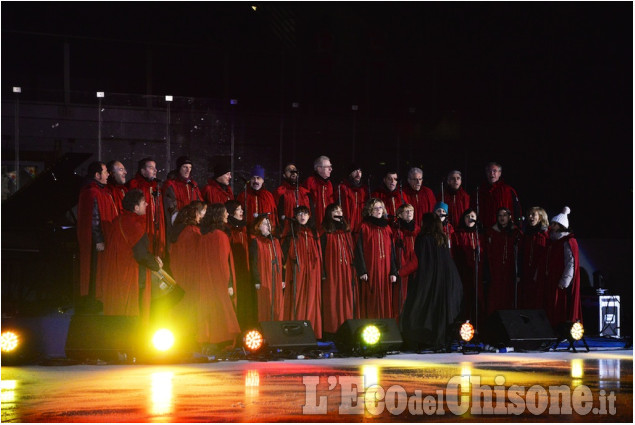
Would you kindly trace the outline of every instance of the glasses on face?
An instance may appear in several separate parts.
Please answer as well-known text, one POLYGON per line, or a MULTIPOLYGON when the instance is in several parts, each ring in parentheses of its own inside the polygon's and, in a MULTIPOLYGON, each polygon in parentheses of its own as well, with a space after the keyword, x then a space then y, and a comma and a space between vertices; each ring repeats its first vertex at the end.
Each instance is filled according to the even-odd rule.
POLYGON ((332 165, 323 165, 319 166, 320 168, 331 169, 333 168, 332 165))
POLYGON ((375 211, 379 211, 383 210, 383 207, 379 206, 377 207, 373 207, 372 210, 375 211))
POLYGON ((421 178, 410 178, 407 180, 417 182, 421 182, 424 180, 421 178))

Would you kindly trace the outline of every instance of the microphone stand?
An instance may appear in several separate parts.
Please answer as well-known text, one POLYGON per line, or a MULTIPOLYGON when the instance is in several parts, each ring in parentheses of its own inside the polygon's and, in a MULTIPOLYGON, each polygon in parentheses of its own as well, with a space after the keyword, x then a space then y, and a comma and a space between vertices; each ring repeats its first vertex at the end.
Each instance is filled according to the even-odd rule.
POLYGON ((397 239, 398 245, 396 252, 396 257, 395 261, 397 266, 398 275, 397 273, 398 293, 399 301, 398 305, 399 309, 399 314, 403 306, 402 285, 402 279, 400 275, 401 263, 401 254, 404 250, 403 246, 404 242, 401 233, 401 229, 399 220, 397 218, 397 239))
POLYGON ((299 205, 299 183, 300 179, 299 175, 299 171, 298 170, 297 174, 295 191, 296 203, 296 209, 299 205))
POLYGON ((441 202, 445 203, 444 200, 444 183, 445 182, 441 181, 441 202))
POLYGON ((272 290, 271 295, 271 320, 274 321, 274 315, 275 293, 275 288, 276 282, 275 277, 278 270, 278 258, 273 238, 272 232, 270 230, 269 236, 272 246, 272 250, 274 254, 272 261, 272 282, 271 286, 272 290))
POLYGON ((478 220, 475 224, 475 233, 476 241, 475 245, 474 258, 475 262, 474 269, 475 277, 474 275, 475 297, 475 313, 474 318, 475 328, 478 332, 478 309, 479 293, 478 289, 479 281, 479 265, 481 256, 480 247, 480 240, 479 233, 478 220))
MULTIPOLYGON (((351 286, 352 284, 352 288, 353 310, 353 318, 356 318, 357 303, 357 299, 355 295, 355 290, 357 289, 356 284, 357 286, 357 279, 352 279, 351 286)), ((353 262, 354 255, 353 254, 353 250, 352 246, 347 244, 346 239, 342 242, 348 245, 348 247, 347 245, 351 257, 350 268, 351 266, 353 276, 355 273, 356 275, 356 271, 353 262)), ((343 222, 344 218, 339 219, 343 222)), ((351 242, 352 240, 352 231, 351 233, 351 242)))

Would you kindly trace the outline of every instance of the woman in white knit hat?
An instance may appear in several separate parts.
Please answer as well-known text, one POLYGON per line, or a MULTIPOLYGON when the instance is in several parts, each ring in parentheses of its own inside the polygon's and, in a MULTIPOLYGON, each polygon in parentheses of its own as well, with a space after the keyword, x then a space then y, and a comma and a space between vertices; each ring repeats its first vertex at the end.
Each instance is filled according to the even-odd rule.
POLYGON ((579 254, 577 242, 573 234, 569 232, 569 224, 568 215, 571 211, 569 207, 564 207, 561 213, 551 219, 549 227, 549 241, 547 247, 547 259, 545 272, 547 288, 547 314, 553 326, 562 322, 582 320, 580 291, 579 254))

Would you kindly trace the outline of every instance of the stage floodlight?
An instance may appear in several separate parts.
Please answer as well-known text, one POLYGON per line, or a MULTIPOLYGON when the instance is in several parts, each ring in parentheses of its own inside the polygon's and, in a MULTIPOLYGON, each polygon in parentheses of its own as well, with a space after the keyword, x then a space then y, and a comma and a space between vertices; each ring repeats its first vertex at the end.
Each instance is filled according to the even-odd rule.
POLYGON ((157 350, 162 351, 166 351, 173 347, 175 342, 175 338, 173 333, 167 329, 160 329, 155 332, 152 338, 153 345, 157 350))
POLYGON ((264 343, 264 339, 262 333, 257 330, 250 330, 244 335, 243 342, 246 349, 251 352, 257 352, 263 347, 264 343))
POLYGON ((172 102, 173 100, 173 96, 171 95, 166 95, 165 97, 165 101, 168 102, 172 102))
POLYGON ((14 86, 13 89, 13 93, 21 93, 21 87, 14 86))
POLYGON ((361 334, 361 342, 365 345, 370 346, 374 346, 380 341, 381 337, 381 333, 378 327, 374 325, 368 325, 363 328, 361 334))
POLYGON ((18 346, 19 346, 20 342, 19 335, 11 331, 6 331, 1 333, 0 340, 0 350, 4 353, 9 353, 15 351, 18 346))
POLYGON ((99 98, 104 98, 104 92, 96 92, 96 97, 99 98))
POLYGON ((251 7, 254 12, 258 11, 257 10, 257 6, 256 5, 252 5, 251 7))
POLYGON ((578 321, 572 324, 570 331, 570 335, 573 340, 577 341, 583 338, 584 334, 584 328, 582 324, 578 321))
POLYGON ((468 321, 467 321, 461 325, 459 332, 460 336, 463 341, 467 342, 471 341, 474 336, 475 332, 473 325, 468 320, 468 321))

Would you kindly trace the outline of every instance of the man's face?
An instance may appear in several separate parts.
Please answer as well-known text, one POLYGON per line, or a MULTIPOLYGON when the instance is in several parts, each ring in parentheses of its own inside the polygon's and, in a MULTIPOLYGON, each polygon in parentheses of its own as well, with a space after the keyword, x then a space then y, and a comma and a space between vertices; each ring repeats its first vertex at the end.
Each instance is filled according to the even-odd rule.
POLYGON ((134 212, 138 215, 144 215, 146 214, 147 206, 148 205, 145 199, 146 198, 142 198, 139 204, 135 205, 134 212))
POLYGON ((262 188, 264 181, 264 179, 258 176, 252 176, 250 184, 251 188, 256 191, 260 190, 262 188))
POLYGON ((408 179, 408 181, 410 185, 413 190, 417 191, 421 190, 423 178, 422 180, 422 174, 417 172, 418 173, 413 173, 408 179))
POLYGON ((508 224, 510 220, 510 215, 505 211, 499 211, 497 215, 497 223, 498 223, 500 227, 506 227, 508 224))
POLYGON ((101 184, 102 184, 106 185, 109 174, 105 165, 102 165, 102 169, 100 173, 95 173, 95 180, 96 180, 101 184))
POLYGON ((398 176, 397 174, 387 174, 384 178, 384 182, 386 186, 390 191, 394 191, 395 190, 397 186, 398 176))
POLYGON ((126 180, 127 171, 126 170, 122 163, 118 162, 116 162, 113 166, 113 170, 112 174, 114 179, 116 183, 121 185, 125 184, 126 180))
POLYGON ((357 170, 352 171, 349 176, 350 176, 351 180, 357 184, 359 184, 361 181, 362 175, 362 171, 361 169, 357 169, 357 170))
POLYGON ((295 165, 291 164, 292 165, 287 166, 284 171, 284 177, 288 180, 294 183, 297 182, 298 176, 298 171, 295 165))
POLYGON ((229 172, 217 177, 215 180, 222 184, 227 186, 228 185, 230 184, 231 178, 231 172, 229 172))
POLYGON ((496 183, 500 178, 501 174, 501 168, 497 166, 493 165, 489 166, 486 172, 486 177, 489 183, 492 184, 496 183))
POLYGON ((448 176, 447 181, 448 184, 450 188, 454 190, 458 190, 460 187, 462 182, 462 178, 460 174, 456 173, 455 173, 448 176))
POLYGON ((180 175, 182 179, 186 180, 190 178, 190 176, 192 169, 192 165, 190 164, 183 164, 179 169, 179 175, 180 175))
POLYGON ((320 176, 324 179, 328 179, 330 177, 332 170, 332 165, 330 161, 323 161, 322 164, 317 167, 317 171, 320 176))
POLYGON ((140 170, 141 173, 143 177, 149 180, 153 180, 155 179, 157 174, 156 164, 154 161, 150 161, 146 163, 145 167, 140 170))

